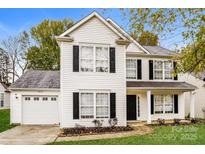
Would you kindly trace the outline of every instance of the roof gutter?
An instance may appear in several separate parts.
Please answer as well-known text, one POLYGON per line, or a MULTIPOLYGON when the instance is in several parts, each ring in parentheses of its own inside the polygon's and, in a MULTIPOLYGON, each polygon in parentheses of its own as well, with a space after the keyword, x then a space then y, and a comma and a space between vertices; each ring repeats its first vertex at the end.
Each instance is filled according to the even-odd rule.
POLYGON ((9 88, 9 90, 14 91, 60 91, 60 87, 59 89, 57 88, 9 88))

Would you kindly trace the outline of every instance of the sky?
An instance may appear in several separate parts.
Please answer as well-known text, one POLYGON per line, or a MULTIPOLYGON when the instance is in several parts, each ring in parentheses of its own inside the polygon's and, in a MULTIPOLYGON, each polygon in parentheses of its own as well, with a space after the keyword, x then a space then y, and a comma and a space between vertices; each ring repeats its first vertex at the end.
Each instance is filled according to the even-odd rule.
MULTIPOLYGON (((127 31, 129 29, 128 25, 128 21, 124 20, 119 9, 110 9, 106 11, 104 11, 101 9, 85 9, 81 8, 77 9, 73 9, 69 8, 70 9, 0 9, 0 41, 7 38, 7 37, 11 35, 12 36, 17 35, 24 30, 29 31, 30 28, 38 24, 44 20, 45 19, 59 19, 69 18, 76 22, 86 16, 90 13, 94 11, 96 11, 100 13, 104 18, 108 18, 108 17, 112 19, 121 26, 127 31)), ((177 31, 171 34, 167 34, 166 39, 162 38, 159 45, 172 50, 175 49, 175 44, 181 42, 182 39, 180 31, 177 31)), ((182 42, 178 45, 182 46, 182 42)))

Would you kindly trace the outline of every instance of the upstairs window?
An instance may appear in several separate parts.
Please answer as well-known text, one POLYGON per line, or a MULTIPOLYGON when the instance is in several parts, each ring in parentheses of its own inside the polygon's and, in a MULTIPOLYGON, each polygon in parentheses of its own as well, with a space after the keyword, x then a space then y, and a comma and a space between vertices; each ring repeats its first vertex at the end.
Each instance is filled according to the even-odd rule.
POLYGON ((108 56, 108 48, 106 47, 96 47, 96 72, 108 72, 108 64, 109 62, 108 59, 109 61, 108 56))
POLYGON ((80 68, 81 72, 108 72, 109 70, 109 48, 104 46, 92 45, 83 45, 81 46, 80 57, 80 68))
POLYGON ((82 46, 81 49, 81 62, 80 60, 81 66, 81 71, 84 72, 93 72, 94 60, 94 55, 93 57, 94 50, 92 49, 95 49, 91 46, 82 46))
POLYGON ((172 74, 173 66, 173 62, 171 61, 165 61, 155 60, 153 64, 153 76, 155 80, 172 80, 173 78, 172 74))
POLYGON ((137 64, 136 59, 127 59, 126 62, 126 73, 127 79, 136 79, 137 75, 137 64))

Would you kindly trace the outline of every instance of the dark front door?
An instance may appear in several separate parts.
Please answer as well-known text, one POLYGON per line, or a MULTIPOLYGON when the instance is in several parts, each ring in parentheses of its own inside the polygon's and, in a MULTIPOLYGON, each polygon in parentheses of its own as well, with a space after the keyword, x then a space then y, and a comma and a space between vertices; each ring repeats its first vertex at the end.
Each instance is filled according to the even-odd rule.
POLYGON ((127 95, 127 120, 137 120, 136 117, 136 95, 127 95))

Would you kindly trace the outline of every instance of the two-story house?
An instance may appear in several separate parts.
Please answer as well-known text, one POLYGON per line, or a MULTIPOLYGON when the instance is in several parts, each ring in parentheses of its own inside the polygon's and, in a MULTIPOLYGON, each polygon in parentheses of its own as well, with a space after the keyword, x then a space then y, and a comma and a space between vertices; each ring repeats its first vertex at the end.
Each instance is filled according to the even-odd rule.
POLYGON ((56 37, 58 43, 60 48, 61 66, 60 71, 49 71, 29 70, 9 88, 12 90, 11 99, 11 123, 30 124, 59 124, 61 128, 70 127, 74 127, 77 125, 90 126, 94 126, 92 121, 95 119, 103 120, 103 126, 107 126, 109 118, 118 118, 118 126, 126 126, 129 120, 147 121, 148 123, 159 118, 168 119, 178 118, 185 119, 185 93, 188 92, 191 98, 191 117, 195 117, 194 108, 195 101, 193 92, 196 87, 183 81, 178 80, 178 76, 172 76, 172 71, 176 64, 170 59, 173 54, 173 52, 158 46, 142 46, 137 42, 114 22, 110 19, 105 19, 97 13, 94 12, 89 15, 77 23, 61 35, 56 37))

